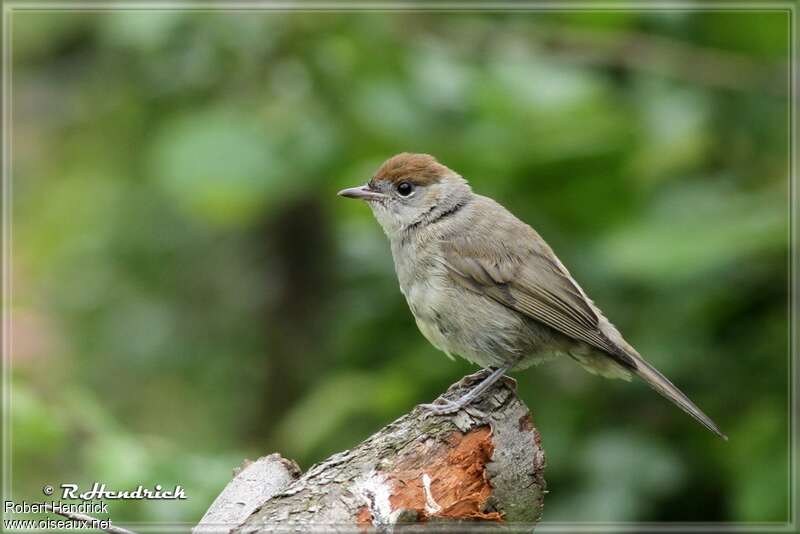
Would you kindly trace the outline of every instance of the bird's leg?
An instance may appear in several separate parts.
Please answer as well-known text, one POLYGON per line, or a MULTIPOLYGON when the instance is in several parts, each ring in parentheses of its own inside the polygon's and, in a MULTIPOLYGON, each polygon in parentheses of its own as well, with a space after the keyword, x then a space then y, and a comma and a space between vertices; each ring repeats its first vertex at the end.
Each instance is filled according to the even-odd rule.
POLYGON ((453 413, 469 405, 499 380, 512 366, 505 366, 491 371, 489 375, 460 398, 454 401, 444 400, 437 403, 423 404, 419 406, 430 411, 435 415, 444 415, 453 413))
POLYGON ((466 387, 480 382, 491 374, 495 370, 488 366, 487 368, 483 368, 470 375, 467 375, 459 381, 459 385, 466 387))

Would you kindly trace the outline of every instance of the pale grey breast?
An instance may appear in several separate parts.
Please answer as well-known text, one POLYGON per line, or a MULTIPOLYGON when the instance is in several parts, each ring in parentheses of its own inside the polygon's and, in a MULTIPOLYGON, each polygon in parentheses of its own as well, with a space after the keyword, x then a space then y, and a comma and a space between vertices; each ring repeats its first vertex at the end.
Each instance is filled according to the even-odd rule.
POLYGON ((517 368, 524 368, 566 348, 570 343, 561 335, 488 297, 454 282, 452 274, 443 263, 442 245, 450 240, 453 235, 465 235, 480 221, 479 199, 484 198, 476 196, 474 200, 453 214, 392 240, 392 251, 400 286, 420 330, 433 345, 449 355, 455 354, 484 367, 513 365, 517 368))

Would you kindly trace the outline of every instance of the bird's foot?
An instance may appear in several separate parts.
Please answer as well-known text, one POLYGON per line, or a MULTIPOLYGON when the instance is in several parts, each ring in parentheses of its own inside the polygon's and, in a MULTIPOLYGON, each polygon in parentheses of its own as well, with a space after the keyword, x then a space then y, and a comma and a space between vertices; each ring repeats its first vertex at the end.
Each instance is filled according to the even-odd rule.
POLYGON ((458 411, 464 407, 462 403, 439 398, 433 403, 428 403, 419 405, 423 410, 427 411, 426 417, 432 415, 439 416, 446 415, 450 415, 458 411))
POLYGON ((463 395, 455 401, 439 398, 434 403, 420 405, 423 409, 428 410, 428 413, 434 415, 446 415, 454 413, 469 405, 477 399, 509 370, 510 366, 494 369, 485 369, 462 379, 461 383, 467 380, 466 384, 460 384, 466 387, 473 381, 480 379, 480 383, 472 387, 463 395))
POLYGON ((486 379, 491 374, 493 370, 490 368, 484 368, 472 374, 464 376, 458 383, 458 385, 463 387, 478 383, 486 379))

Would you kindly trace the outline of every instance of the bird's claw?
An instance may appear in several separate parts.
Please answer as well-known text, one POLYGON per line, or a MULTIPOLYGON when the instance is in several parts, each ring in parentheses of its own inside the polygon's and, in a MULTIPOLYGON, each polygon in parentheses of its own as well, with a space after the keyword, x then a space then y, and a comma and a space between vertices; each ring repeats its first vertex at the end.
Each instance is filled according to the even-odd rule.
POLYGON ((449 415, 458 411, 463 407, 458 403, 444 399, 438 399, 433 403, 420 404, 420 408, 426 411, 425 417, 432 415, 440 416, 445 415, 449 415))

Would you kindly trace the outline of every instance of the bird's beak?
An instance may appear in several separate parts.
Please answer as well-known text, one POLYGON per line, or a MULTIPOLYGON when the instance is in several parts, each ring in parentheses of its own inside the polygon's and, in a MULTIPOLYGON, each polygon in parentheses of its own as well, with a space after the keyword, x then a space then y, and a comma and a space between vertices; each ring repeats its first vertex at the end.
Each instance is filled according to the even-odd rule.
POLYGON ((339 192, 338 195, 344 197, 364 200, 366 201, 381 200, 385 199, 385 195, 370 188, 369 185, 362 186, 345 189, 339 192))

